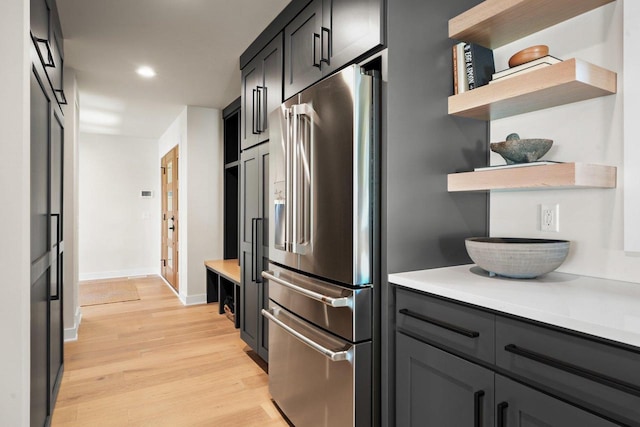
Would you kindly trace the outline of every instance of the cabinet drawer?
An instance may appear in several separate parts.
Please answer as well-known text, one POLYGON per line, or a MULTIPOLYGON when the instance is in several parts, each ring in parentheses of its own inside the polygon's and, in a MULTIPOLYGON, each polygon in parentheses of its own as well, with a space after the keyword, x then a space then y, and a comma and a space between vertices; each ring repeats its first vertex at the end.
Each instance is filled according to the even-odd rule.
POLYGON ((508 318, 496 317, 496 365, 511 373, 565 396, 571 396, 570 400, 595 408, 600 412, 622 422, 637 425, 629 420, 640 420, 640 353, 585 338, 508 318))
POLYGON ((495 316, 492 314, 418 293, 399 288, 397 288, 397 324, 398 329, 420 336, 438 345, 490 363, 494 363, 494 322, 495 316))
POLYGON ((566 427, 570 426, 591 427, 613 427, 618 424, 610 422, 599 416, 580 409, 562 401, 496 374, 495 383, 496 418, 498 426, 525 426, 566 427))

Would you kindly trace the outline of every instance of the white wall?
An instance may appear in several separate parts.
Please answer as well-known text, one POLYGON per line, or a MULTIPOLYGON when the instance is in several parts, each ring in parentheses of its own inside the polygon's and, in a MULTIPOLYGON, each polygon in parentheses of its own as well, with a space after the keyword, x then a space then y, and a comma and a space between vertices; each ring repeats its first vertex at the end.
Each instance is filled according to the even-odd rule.
POLYGON ((29 90, 30 74, 29 3, 21 0, 1 0, 0 5, 0 49, 3 59, 0 69, 0 79, 2 86, 3 101, 0 105, 0 128, 2 132, 2 151, 4 158, 3 166, 0 170, 0 180, 3 184, 3 207, 0 211, 0 223, 4 225, 0 263, 2 294, 0 301, 0 339, 4 344, 0 356, 0 417, 4 426, 28 426, 30 409, 30 196, 30 105, 29 90))
POLYGON ((79 275, 81 280, 154 274, 159 274, 160 256, 160 165, 157 160, 158 154, 158 140, 116 136, 79 133, 79 275), (153 190, 153 198, 145 199, 140 197, 141 190, 153 190))
POLYGON ((223 159, 221 123, 221 110, 189 106, 187 110, 187 129, 188 133, 186 170, 187 174, 187 211, 182 213, 183 222, 187 218, 185 231, 188 238, 188 254, 186 270, 190 296, 202 295, 200 302, 206 302, 206 272, 203 262, 209 259, 223 259, 223 159))
POLYGON ((640 145, 637 137, 638 113, 640 109, 640 85, 636 84, 640 72, 640 57, 637 52, 640 44, 640 3, 636 0, 623 1, 624 13, 624 75, 621 79, 624 83, 625 92, 622 96, 624 101, 624 143, 625 164, 624 177, 626 190, 624 196, 624 210, 625 250, 640 252, 640 169, 637 164, 640 159, 640 145))
POLYGON ((206 303, 206 275, 203 263, 207 259, 222 259, 222 192, 223 174, 221 116, 220 110, 207 108, 187 106, 181 113, 159 140, 159 160, 174 146, 179 144, 179 201, 180 223, 179 250, 179 295, 184 304, 206 303))
MULTIPOLYGON (((640 281, 640 255, 624 252, 623 194, 625 186, 623 170, 623 113, 621 75, 622 69, 622 1, 612 3, 503 47, 494 51, 497 69, 506 68, 506 62, 513 53, 530 45, 548 44, 552 55, 565 59, 575 57, 618 72, 618 94, 493 121, 491 125, 491 142, 503 141, 510 132, 518 132, 522 138, 533 137, 552 138, 555 144, 544 159, 560 161, 603 164, 618 166, 618 184, 616 189, 560 190, 505 192, 491 192, 490 235, 567 239, 572 242, 570 255, 558 271, 636 282, 640 281), (560 232, 556 233, 538 231, 539 222, 538 207, 540 203, 551 204, 558 203, 560 207, 560 232)), ((504 160, 492 152, 491 164, 503 164, 504 160)))
POLYGON ((78 169, 78 121, 79 107, 78 92, 75 69, 65 68, 64 73, 64 82, 65 94, 69 104, 62 106, 65 116, 64 151, 64 165, 63 210, 64 214, 63 225, 64 238, 63 293, 64 302, 63 308, 64 340, 68 341, 77 339, 77 333, 81 317, 81 312, 78 300, 79 267, 78 262, 78 169))

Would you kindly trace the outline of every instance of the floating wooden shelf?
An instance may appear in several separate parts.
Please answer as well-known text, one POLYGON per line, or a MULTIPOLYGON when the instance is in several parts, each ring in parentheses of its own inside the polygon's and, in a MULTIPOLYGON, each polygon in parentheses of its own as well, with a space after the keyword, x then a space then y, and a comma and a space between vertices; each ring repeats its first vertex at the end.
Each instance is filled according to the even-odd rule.
POLYGON ((449 38, 474 43, 493 49, 566 20, 602 6, 616 0, 487 0, 453 18, 449 22, 449 38))
POLYGON ((448 174, 448 192, 491 190, 542 189, 581 188, 615 188, 617 168, 612 166, 578 163, 560 163, 558 164, 487 170, 448 174))
POLYGON ((456 95, 450 96, 448 100, 448 112, 453 115, 484 120, 492 120, 584 100, 616 93, 617 77, 616 73, 577 59, 570 59, 556 64, 517 76, 508 78, 456 95))

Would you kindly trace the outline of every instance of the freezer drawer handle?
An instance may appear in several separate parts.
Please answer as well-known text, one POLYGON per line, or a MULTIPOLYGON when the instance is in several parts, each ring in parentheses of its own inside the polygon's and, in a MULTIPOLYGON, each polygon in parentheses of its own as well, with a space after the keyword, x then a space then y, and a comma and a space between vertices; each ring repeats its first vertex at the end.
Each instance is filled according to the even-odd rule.
POLYGON ((292 290, 303 295, 323 303, 326 305, 333 307, 352 307, 352 298, 348 297, 334 298, 309 290, 286 281, 275 276, 272 271, 262 271, 262 277, 271 280, 292 290))
POLYGON ((332 361, 336 362, 339 361, 350 361, 351 357, 350 350, 335 352, 319 344, 285 324, 274 316, 276 310, 272 309, 266 310, 262 308, 261 312, 263 316, 272 321, 283 329, 288 333, 302 342, 325 356, 332 361))

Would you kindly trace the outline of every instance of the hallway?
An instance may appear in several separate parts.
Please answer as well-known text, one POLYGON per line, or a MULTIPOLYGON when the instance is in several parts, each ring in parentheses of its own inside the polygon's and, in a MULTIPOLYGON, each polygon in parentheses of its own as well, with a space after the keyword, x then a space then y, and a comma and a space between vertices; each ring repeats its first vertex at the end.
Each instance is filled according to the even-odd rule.
POLYGON ((229 320, 217 313, 217 304, 200 305, 185 307, 158 276, 133 279, 141 300, 82 307, 83 316, 78 341, 65 344, 65 371, 53 418, 53 427, 77 426, 287 426, 270 399, 267 375, 255 361, 229 320))

